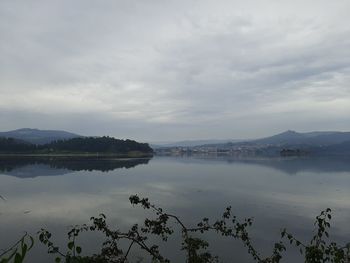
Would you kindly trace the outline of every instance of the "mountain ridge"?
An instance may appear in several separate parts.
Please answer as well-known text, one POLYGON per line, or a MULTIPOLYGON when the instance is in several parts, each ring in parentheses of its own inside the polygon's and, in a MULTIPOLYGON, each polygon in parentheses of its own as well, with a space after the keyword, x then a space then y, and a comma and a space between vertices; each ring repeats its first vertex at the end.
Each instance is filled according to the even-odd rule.
POLYGON ((63 140, 75 138, 84 137, 83 136, 73 133, 61 130, 43 130, 32 128, 22 128, 10 131, 0 132, 0 137, 5 138, 11 138, 27 142, 34 144, 38 144, 40 145, 44 144, 49 143, 56 140, 63 140))
POLYGON ((334 155, 350 155, 350 132, 328 131, 316 131, 300 133, 292 130, 289 130, 284 132, 267 137, 256 139, 237 142, 231 142, 215 144, 208 144, 191 147, 185 147, 177 146, 157 149, 157 153, 162 154, 200 153, 212 153, 241 155, 262 155, 266 156, 287 155, 325 155, 329 154, 334 155))
POLYGON ((346 141, 350 141, 350 132, 326 131, 317 131, 302 133, 290 130, 272 136, 250 141, 250 143, 261 144, 287 145, 292 144, 297 144, 318 145, 328 145, 341 143, 346 141))

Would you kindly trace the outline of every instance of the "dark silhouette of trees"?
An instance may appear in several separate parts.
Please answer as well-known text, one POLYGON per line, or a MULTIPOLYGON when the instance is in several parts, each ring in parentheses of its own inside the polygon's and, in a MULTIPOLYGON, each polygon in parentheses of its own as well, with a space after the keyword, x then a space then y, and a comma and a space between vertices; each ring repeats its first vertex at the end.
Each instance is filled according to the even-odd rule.
POLYGON ((149 153, 153 152, 152 148, 146 143, 139 143, 133 140, 122 140, 104 136, 105 137, 90 137, 76 138, 65 140, 55 141, 49 144, 43 146, 44 149, 48 149, 59 152, 59 151, 76 152, 85 152, 94 153, 98 152, 109 153, 126 153, 134 151, 144 152, 149 153))
POLYGON ((12 138, 0 138, 0 153, 30 153, 35 152, 37 148, 36 145, 31 144, 23 141, 12 138))
POLYGON ((64 140, 54 141, 50 143, 42 145, 37 145, 18 140, 11 138, 0 138, 0 153, 17 153, 32 154, 67 153, 95 153, 118 154, 126 154, 134 152, 146 153, 147 154, 152 154, 153 152, 152 148, 146 143, 140 143, 133 140, 122 140, 104 136, 105 137, 83 137, 64 140))

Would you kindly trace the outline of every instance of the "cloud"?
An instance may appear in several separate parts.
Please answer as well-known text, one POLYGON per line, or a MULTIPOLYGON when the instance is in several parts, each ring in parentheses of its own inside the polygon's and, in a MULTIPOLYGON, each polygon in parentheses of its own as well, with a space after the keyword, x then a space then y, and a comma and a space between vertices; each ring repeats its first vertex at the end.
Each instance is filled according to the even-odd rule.
POLYGON ((92 1, 38 1, 27 3, 20 1, 4 1, 0 3, 0 35, 3 40, 0 44, 0 105, 3 130, 28 126, 46 128, 60 128, 82 133, 101 134, 107 133, 119 137, 129 136, 144 140, 156 140, 223 137, 228 138, 257 137, 287 129, 312 130, 319 129, 332 130, 336 129, 349 130, 350 90, 348 86, 350 75, 350 19, 346 11, 350 6, 349 2, 309 1, 222 1, 218 2, 206 1, 106 1, 98 4, 92 1), (30 122, 24 116, 30 116, 30 122))

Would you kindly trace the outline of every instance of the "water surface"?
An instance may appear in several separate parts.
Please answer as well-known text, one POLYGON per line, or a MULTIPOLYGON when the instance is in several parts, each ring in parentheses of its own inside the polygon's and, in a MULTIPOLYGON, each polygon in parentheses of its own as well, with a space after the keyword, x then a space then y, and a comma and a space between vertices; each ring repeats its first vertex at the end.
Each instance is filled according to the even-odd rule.
MULTIPOLYGON (((63 246, 66 233, 71 225, 88 223, 90 217, 105 213, 110 224, 121 229, 126 229, 134 223, 140 223, 147 214, 143 209, 131 206, 127 198, 133 194, 148 197, 155 203, 170 212, 177 214, 188 224, 194 224, 204 217, 219 218, 225 207, 231 205, 235 214, 240 217, 255 217, 251 233, 254 243, 262 251, 271 251, 273 242, 279 239, 279 230, 285 226, 302 240, 311 239, 314 218, 320 211, 328 207, 332 208, 333 214, 331 237, 341 242, 350 241, 350 228, 348 224, 350 217, 350 163, 348 159, 274 158, 256 158, 242 159, 223 157, 155 157, 150 160, 146 159, 112 160, 76 159, 0 159, 0 248, 4 248, 16 240, 25 230, 33 234, 42 227, 52 231, 57 242, 63 246)), ((239 242, 218 238, 214 235, 208 235, 212 252, 219 255, 224 262, 253 262, 239 242)), ((38 243, 26 262, 48 262, 54 258, 46 254, 44 247, 38 243)), ((180 245, 175 237, 163 250, 178 263, 182 255, 177 249, 180 245)), ((94 236, 81 241, 85 251, 94 252, 100 239, 94 236)), ((296 253, 290 253, 284 262, 296 262, 301 260, 296 253)), ((135 251, 134 258, 143 255, 135 251)))

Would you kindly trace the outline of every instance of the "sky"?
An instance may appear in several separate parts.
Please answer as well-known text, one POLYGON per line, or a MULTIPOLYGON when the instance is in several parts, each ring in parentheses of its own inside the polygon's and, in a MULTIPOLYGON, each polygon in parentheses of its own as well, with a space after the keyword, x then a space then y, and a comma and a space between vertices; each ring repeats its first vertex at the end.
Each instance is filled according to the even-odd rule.
POLYGON ((106 0, 102 1, 76 0, 30 1, 0 0, 0 130, 5 131, 25 127, 32 128, 65 130, 85 135, 107 135, 153 142, 193 139, 242 139, 262 137, 288 130, 306 131, 325 130, 350 131, 350 0, 306 0, 246 0, 242 1, 208 0, 106 0))

